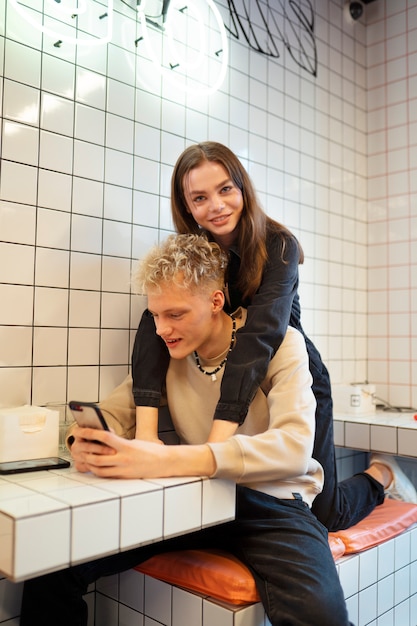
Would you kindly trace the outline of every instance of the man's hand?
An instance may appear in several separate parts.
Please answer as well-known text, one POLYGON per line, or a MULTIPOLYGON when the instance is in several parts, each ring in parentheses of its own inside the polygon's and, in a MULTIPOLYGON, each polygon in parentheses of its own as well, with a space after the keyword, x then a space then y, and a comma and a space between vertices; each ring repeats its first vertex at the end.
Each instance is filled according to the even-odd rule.
POLYGON ((98 440, 97 434, 101 431, 94 429, 88 429, 75 425, 72 430, 71 434, 73 438, 73 442, 70 449, 71 455, 74 461, 74 464, 77 470, 81 472, 86 472, 91 471, 89 466, 83 461, 84 456, 87 450, 91 451, 95 454, 114 454, 114 450, 100 443, 96 443, 98 440), (84 432, 93 433, 93 437, 89 437, 88 439, 84 438, 84 432))
POLYGON ((109 478, 157 478, 179 476, 210 476, 215 473, 216 465, 211 451, 208 445, 178 445, 162 446, 158 443, 136 440, 128 440, 120 437, 111 432, 86 428, 78 428, 73 434, 75 438, 71 450, 76 469, 82 472, 90 471, 98 476, 109 478))
POLYGON ((159 444, 121 438, 113 433, 94 429, 83 429, 79 428, 74 434, 75 439, 71 449, 76 469, 83 472, 90 471, 98 476, 117 478, 135 478, 154 477, 160 475, 159 465, 161 461, 158 455, 154 453, 154 448, 161 449, 159 444))

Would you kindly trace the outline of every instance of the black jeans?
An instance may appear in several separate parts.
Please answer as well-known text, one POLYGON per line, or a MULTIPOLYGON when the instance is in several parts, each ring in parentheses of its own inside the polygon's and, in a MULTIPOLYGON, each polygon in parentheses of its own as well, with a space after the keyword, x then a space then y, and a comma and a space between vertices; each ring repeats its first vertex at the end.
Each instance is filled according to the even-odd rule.
POLYGON ((314 345, 306 337, 306 344, 310 359, 310 370, 313 377, 313 383, 312 388, 317 402, 316 413, 316 427, 314 447, 312 456, 321 464, 324 470, 324 486, 322 491, 315 499, 312 506, 312 511, 330 532, 347 528, 362 520, 378 505, 384 502, 384 490, 383 486, 366 473, 361 473, 338 483, 335 453, 333 421, 333 404, 331 394, 331 386, 329 374, 314 345))
MULTIPOLYGON (((316 413, 316 428, 313 456, 324 468, 324 485, 322 493, 315 498, 312 507, 313 512, 329 531, 336 531, 350 527, 365 518, 375 507, 384 501, 384 491, 383 486, 366 473, 360 473, 338 484, 334 442, 333 417, 333 407, 329 374, 316 347, 304 333, 299 321, 299 311, 293 318, 294 325, 304 336, 309 357, 309 368, 313 378, 312 388, 317 402, 316 413)), ((154 322, 145 311, 135 339, 135 345, 132 356, 133 394, 138 403, 158 406, 160 398, 160 390, 169 359, 167 349, 157 342, 149 344, 148 335, 154 333, 154 322), (141 385, 149 391, 140 393, 141 385), (141 366, 142 362, 147 362, 147 369, 141 366), (137 388, 134 379, 141 379, 143 375, 145 380, 136 380, 137 388)))
POLYGON ((101 577, 129 569, 156 554, 170 550, 215 547, 233 553, 250 568, 254 576, 264 607, 273 626, 345 626, 349 624, 345 603, 337 572, 327 539, 327 532, 304 503, 298 500, 280 500, 245 487, 238 487, 237 498, 237 516, 235 521, 164 542, 143 547, 27 581, 24 586, 20 626, 87 626, 87 609, 82 597, 88 585, 101 577))

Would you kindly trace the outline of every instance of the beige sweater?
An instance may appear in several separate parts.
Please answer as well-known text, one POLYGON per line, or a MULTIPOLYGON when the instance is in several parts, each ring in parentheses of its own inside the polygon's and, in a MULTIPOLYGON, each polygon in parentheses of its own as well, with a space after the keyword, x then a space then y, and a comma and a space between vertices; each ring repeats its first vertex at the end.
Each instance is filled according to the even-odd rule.
MULTIPOLYGON (((311 458, 314 438, 316 402, 311 387, 312 382, 304 339, 298 331, 289 327, 283 342, 270 364, 266 378, 252 403, 245 421, 234 436, 222 443, 209 444, 217 464, 216 477, 226 478, 277 497, 291 500, 293 491, 299 493, 310 507, 316 495, 321 491, 323 483, 323 471, 319 463, 311 458)), ((214 410, 218 400, 223 369, 218 373, 216 382, 197 368, 194 356, 179 360, 171 359, 167 377, 167 395, 169 408, 175 428, 182 442, 189 444, 200 444, 206 442, 212 425, 214 410)), ((200 358, 202 367, 211 372, 222 359, 222 354, 218 360, 206 362, 200 358)), ((244 323, 246 312, 239 309, 237 316, 239 326, 244 323)))
MULTIPOLYGON (((311 377, 308 366, 308 358, 303 336, 296 330, 289 327, 285 338, 270 365, 261 390, 256 394, 244 423, 238 430, 237 434, 223 443, 209 444, 216 460, 217 468, 215 476, 229 479, 280 498, 292 498, 292 492, 300 493, 309 507, 323 486, 323 471, 318 462, 311 458, 314 437, 315 419, 315 399, 311 389, 311 377)), ((198 371, 193 354, 182 360, 171 360, 167 376, 167 391, 169 408, 175 428, 182 442, 189 444, 198 444, 206 442, 212 425, 214 410, 218 400, 223 369, 217 374, 217 382, 198 371)), ((119 435, 128 438, 135 437, 135 407, 132 394, 132 379, 129 375, 100 405, 109 426, 119 435)), ((222 360, 222 354, 218 360, 207 362, 201 359, 202 366, 210 371, 222 360)), ((246 311, 240 309, 236 314, 238 327, 245 323, 246 311)), ((67 432, 67 446, 71 445, 72 425, 67 432)))

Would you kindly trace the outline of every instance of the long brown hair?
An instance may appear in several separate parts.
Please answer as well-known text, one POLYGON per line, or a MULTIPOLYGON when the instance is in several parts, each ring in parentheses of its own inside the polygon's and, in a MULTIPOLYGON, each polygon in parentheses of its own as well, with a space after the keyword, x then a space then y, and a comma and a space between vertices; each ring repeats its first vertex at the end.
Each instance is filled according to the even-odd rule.
MULTIPOLYGON (((239 224, 237 246, 242 260, 250 259, 250 263, 246 262, 241 262, 238 286, 244 298, 252 298, 260 286, 265 265, 268 258, 266 240, 268 231, 273 231, 281 237, 282 245, 282 261, 286 262, 284 256, 287 238, 295 238, 286 227, 267 216, 259 204, 253 184, 248 174, 236 155, 228 147, 216 142, 208 141, 189 146, 180 156, 175 165, 171 181, 171 206, 173 221, 177 232, 182 234, 191 233, 201 234, 201 230, 188 209, 185 194, 185 184, 188 173, 199 166, 205 161, 212 161, 221 164, 228 173, 229 177, 240 190, 243 198, 243 209, 239 224)), ((301 246, 298 243, 301 264, 304 258, 301 246)))

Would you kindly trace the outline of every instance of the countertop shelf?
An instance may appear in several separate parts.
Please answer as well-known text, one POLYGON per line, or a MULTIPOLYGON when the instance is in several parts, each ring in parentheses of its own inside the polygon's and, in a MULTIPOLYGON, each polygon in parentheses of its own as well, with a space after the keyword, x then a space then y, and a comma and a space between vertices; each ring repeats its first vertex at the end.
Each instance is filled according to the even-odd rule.
POLYGON ((374 413, 359 415, 338 412, 334 414, 334 438, 336 446, 361 450, 388 453, 394 455, 417 458, 417 422, 414 418, 414 412, 391 412, 378 410, 374 413))
POLYGON ((0 477, 0 572, 15 582, 87 561, 234 519, 235 513, 235 484, 225 480, 190 477, 177 479, 131 480, 97 478, 90 473, 81 473, 71 467, 66 469, 31 472, 0 477))

